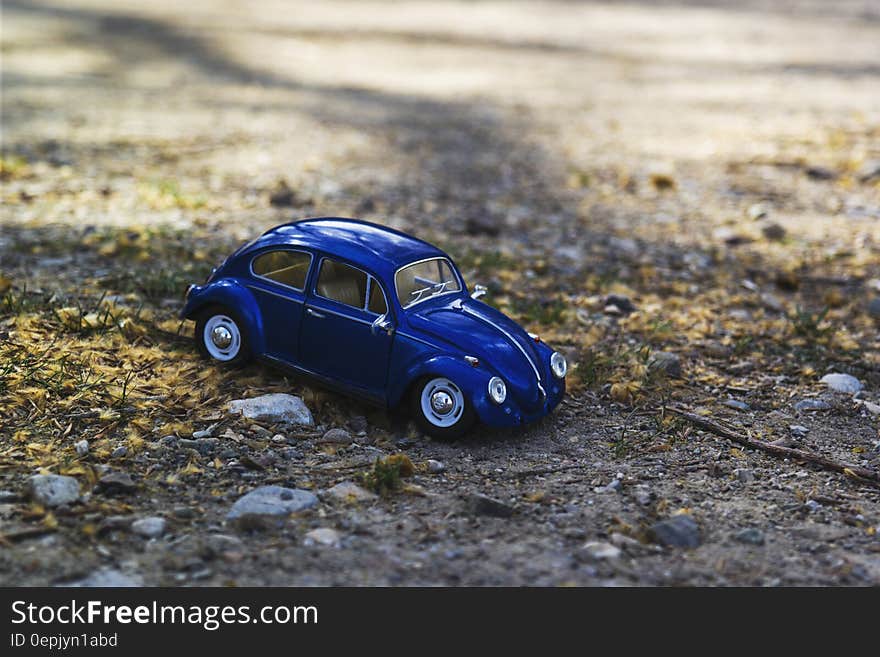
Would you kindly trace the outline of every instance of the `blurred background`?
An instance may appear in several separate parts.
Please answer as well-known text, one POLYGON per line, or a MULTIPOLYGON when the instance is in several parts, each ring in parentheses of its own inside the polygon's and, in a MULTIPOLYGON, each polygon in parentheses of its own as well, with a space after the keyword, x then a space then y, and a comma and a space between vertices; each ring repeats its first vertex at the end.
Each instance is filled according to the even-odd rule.
POLYGON ((767 0, 732 3, 709 0, 605 2, 375 2, 215 1, 171 2, 3 0, 3 150, 13 170, 16 156, 39 169, 38 180, 4 185, 8 203, 20 192, 33 198, 27 208, 5 208, 4 219, 102 223, 210 221, 251 233, 276 220, 265 200, 276 186, 287 184, 293 193, 279 204, 301 214, 356 214, 410 227, 486 234, 502 229, 547 230, 548 239, 582 228, 629 232, 657 223, 687 239, 711 236, 716 223, 743 219, 742 205, 766 200, 777 206, 776 221, 803 236, 824 236, 837 219, 876 218, 876 189, 845 190, 823 184, 831 175, 856 177, 878 153, 880 4, 868 1, 767 0), (169 193, 205 203, 202 207, 156 208, 169 193), (678 193, 654 196, 674 186, 678 193))

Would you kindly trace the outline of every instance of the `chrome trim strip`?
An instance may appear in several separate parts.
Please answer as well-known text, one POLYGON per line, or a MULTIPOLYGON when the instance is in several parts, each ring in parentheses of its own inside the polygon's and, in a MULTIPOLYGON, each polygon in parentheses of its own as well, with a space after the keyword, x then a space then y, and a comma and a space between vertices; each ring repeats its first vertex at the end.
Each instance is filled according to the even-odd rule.
MULTIPOLYGON (((255 291, 279 297, 286 300, 298 303, 303 304, 305 303, 305 299, 292 298, 283 294, 260 287, 252 285, 246 284, 245 285, 247 288, 255 291)), ((262 280, 268 280, 267 278, 262 280)), ((294 289, 293 287, 288 289, 294 289)))
MULTIPOLYGON (((370 321, 348 315, 322 307, 323 306, 306 305, 306 309, 321 313, 327 312, 326 313, 341 317, 352 321, 364 324, 368 326, 372 326, 372 322, 370 321)), ((356 310, 362 310, 361 308, 356 310)))
POLYGON ((434 260, 445 260, 449 265, 451 270, 458 280, 459 286, 459 290, 452 290, 435 295, 428 296, 424 299, 420 299, 407 305, 400 304, 402 309, 407 310, 426 300, 440 297, 448 294, 461 293, 465 288, 463 279, 454 264, 448 256, 433 256, 431 257, 411 262, 398 268, 394 273, 393 277, 394 291, 399 303, 400 303, 396 278, 398 273, 404 269, 417 264, 434 260))
POLYGON ((510 333, 500 326, 476 312, 461 304, 460 307, 463 312, 483 321, 503 333, 519 350, 522 353, 533 370, 537 379, 538 387, 544 397, 546 397, 546 393, 541 385, 542 381, 540 374, 535 364, 526 351, 510 333))
POLYGON ((419 342, 435 349, 440 350, 440 347, 436 344, 410 334, 401 332, 399 330, 395 332, 398 336, 412 340, 416 342, 419 342))

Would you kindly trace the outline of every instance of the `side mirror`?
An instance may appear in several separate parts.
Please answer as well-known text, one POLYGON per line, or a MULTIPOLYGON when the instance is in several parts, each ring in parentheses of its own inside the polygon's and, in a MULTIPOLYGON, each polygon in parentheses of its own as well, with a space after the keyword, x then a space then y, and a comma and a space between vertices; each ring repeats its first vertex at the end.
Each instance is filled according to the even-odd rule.
POLYGON ((376 318, 371 325, 371 333, 376 336, 380 330, 384 331, 390 336, 393 332, 394 327, 393 323, 385 313, 376 318))
POLYGON ((473 291, 470 295, 472 299, 478 299, 483 296, 487 294, 488 290, 486 286, 478 284, 473 286, 473 291))

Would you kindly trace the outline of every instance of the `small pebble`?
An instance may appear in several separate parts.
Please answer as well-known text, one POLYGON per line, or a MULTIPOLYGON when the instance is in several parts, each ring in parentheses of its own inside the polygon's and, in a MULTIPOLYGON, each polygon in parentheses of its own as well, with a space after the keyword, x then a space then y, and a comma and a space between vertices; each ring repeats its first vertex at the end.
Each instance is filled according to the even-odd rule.
POLYGON ((808 398, 798 401, 794 406, 795 410, 803 412, 806 411, 810 411, 827 410, 831 409, 831 405, 827 402, 821 399, 808 398))
POLYGON ((587 542, 581 549, 580 554, 587 559, 592 561, 611 560, 619 558, 622 554, 622 550, 618 547, 609 543, 601 542, 587 542))
POLYGON ((50 474, 48 475, 34 475, 28 481, 30 497, 35 501, 46 506, 53 507, 72 503, 78 500, 80 496, 80 487, 78 481, 73 477, 50 474))
POLYGON ((514 508, 511 506, 499 500, 480 494, 471 494, 466 501, 466 510, 473 515, 482 515, 500 518, 510 518, 514 513, 514 508))
POLYGON ((240 528, 249 529, 270 525, 281 526, 288 515, 309 509, 318 505, 318 499, 312 492, 304 490, 287 488, 279 486, 263 486, 248 493, 237 500, 227 514, 226 519, 240 528))
POLYGON ((344 429, 340 428, 333 428, 324 433, 319 442, 324 443, 349 444, 353 441, 353 439, 350 433, 344 429))
POLYGON ((790 425, 789 429, 792 435, 799 437, 805 437, 809 432, 809 428, 802 425, 790 425))
POLYGON ((633 302, 627 296, 616 294, 608 294, 604 301, 606 314, 618 314, 627 315, 635 311, 637 308, 633 302), (608 308, 611 305, 615 310, 610 313, 608 308))
POLYGON ((341 540, 341 534, 336 530, 329 528, 319 528, 306 533, 304 543, 307 545, 321 545, 331 547, 339 547, 341 540))
POLYGON ((757 203, 749 206, 747 213, 750 219, 757 221, 766 218, 769 214, 769 208, 767 204, 763 203, 757 203))
POLYGON ((133 522, 131 526, 132 531, 142 536, 149 538, 155 538, 160 536, 164 533, 166 526, 166 522, 165 518, 153 516, 140 519, 133 522))
POLYGON ((648 362, 648 367, 656 370, 665 372, 668 376, 679 379, 682 375, 682 368, 681 361, 678 355, 674 353, 661 351, 653 353, 648 362))
POLYGON ((734 473, 738 480, 742 483, 749 483, 753 481, 755 477, 753 472, 749 469, 745 468, 739 468, 734 471, 734 473))
POLYGON ((325 491, 325 495, 335 500, 346 503, 355 503, 371 501, 377 498, 376 494, 369 491, 351 481, 343 481, 336 485, 325 491))
POLYGON ((765 539, 763 532, 755 528, 748 528, 740 531, 735 534, 734 537, 738 542, 750 544, 758 546, 764 545, 765 539))
POLYGON ((128 450, 126 446, 122 445, 115 448, 111 454, 111 458, 121 458, 127 456, 128 450))
POLYGON ((89 450, 89 445, 88 440, 85 439, 78 441, 74 445, 76 453, 80 456, 84 456, 88 454, 89 450))
POLYGON ((653 524, 648 531, 648 535, 653 541, 662 545, 673 547, 696 548, 701 544, 701 537, 699 527, 694 519, 686 514, 680 514, 653 524))
POLYGON ((440 461, 432 459, 427 460, 427 468, 429 473, 434 474, 438 474, 444 472, 446 468, 445 464, 440 461))
POLYGON ((722 402, 723 405, 736 410, 743 411, 748 411, 752 408, 746 403, 739 400, 731 399, 727 399, 722 402))
POLYGON ((834 391, 847 394, 855 394, 862 390, 863 384, 856 378, 848 374, 838 373, 830 373, 822 377, 821 382, 834 391))
POLYGON ((129 493, 135 490, 137 486, 128 473, 116 471, 109 471, 98 480, 98 489, 102 492, 109 494, 120 493, 129 493))
POLYGON ((12 503, 18 501, 20 497, 17 493, 7 490, 0 490, 0 504, 12 503))
POLYGON ((784 227, 777 223, 769 223, 762 228, 762 233, 768 240, 775 241, 780 241, 784 239, 786 234, 786 231, 784 227))

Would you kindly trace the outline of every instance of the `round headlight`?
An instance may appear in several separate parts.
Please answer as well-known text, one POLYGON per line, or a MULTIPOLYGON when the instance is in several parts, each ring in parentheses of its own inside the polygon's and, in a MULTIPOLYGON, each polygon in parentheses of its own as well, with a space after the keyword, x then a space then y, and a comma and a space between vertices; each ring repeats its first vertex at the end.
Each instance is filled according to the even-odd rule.
POLYGON ((488 391, 491 398, 496 404, 501 404, 505 401, 507 393, 505 381, 498 377, 492 377, 488 384, 488 391))
POLYGON ((550 364, 554 375, 558 378, 564 378, 567 372, 567 363, 565 357, 558 352, 554 352, 550 359, 550 364))

